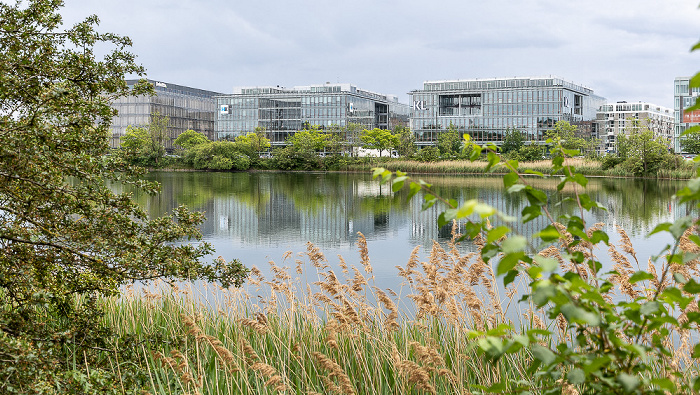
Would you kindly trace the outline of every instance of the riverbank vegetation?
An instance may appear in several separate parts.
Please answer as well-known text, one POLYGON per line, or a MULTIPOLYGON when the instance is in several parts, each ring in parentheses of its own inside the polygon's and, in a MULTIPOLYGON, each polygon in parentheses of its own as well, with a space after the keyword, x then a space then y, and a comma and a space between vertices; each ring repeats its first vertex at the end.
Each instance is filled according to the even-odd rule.
MULTIPOLYGON (((402 170, 414 173, 461 174, 485 174, 488 163, 485 156, 470 159, 471 144, 452 130, 441 133, 435 146, 428 146, 418 149, 410 138, 410 130, 398 127, 394 132, 377 129, 358 132, 359 140, 358 146, 349 147, 342 137, 346 133, 341 130, 321 130, 315 127, 291 134, 285 146, 273 148, 263 129, 237 137, 232 141, 211 141, 203 134, 190 130, 179 136, 174 142, 176 149, 172 155, 165 155, 165 149, 156 140, 159 133, 149 133, 150 129, 158 130, 163 118, 155 114, 156 125, 145 128, 130 128, 122 139, 123 147, 113 154, 132 164, 155 168, 177 168, 222 171, 259 170, 311 171, 367 171, 378 165, 394 170, 402 170), (372 152, 388 154, 384 156, 361 156, 372 152)), ((589 153, 586 157, 582 156, 574 164, 580 173, 591 176, 665 178, 674 179, 688 179, 693 177, 694 163, 670 152, 665 141, 656 137, 645 127, 633 122, 627 135, 618 136, 617 152, 602 156, 590 155, 597 143, 577 136, 576 127, 565 122, 558 122, 549 135, 546 145, 525 145, 522 134, 516 130, 506 130, 504 142, 497 150, 504 160, 518 160, 524 170, 550 174, 549 161, 553 144, 559 143, 565 148, 589 153)))

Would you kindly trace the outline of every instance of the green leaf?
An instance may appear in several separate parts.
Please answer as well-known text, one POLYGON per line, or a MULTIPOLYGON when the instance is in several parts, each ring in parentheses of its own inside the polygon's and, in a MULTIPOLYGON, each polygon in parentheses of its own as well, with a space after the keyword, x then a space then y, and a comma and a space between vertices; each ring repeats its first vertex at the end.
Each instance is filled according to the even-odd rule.
POLYGON ((410 185, 410 190, 407 199, 407 201, 411 200, 421 189, 421 187, 418 183, 414 182, 411 182, 410 185))
POLYGON ((546 365, 552 364, 556 359, 556 354, 549 349, 545 347, 538 344, 533 344, 531 350, 533 357, 539 360, 546 365))
POLYGON ((518 174, 515 172, 511 172, 502 177, 504 178, 503 179, 504 187, 507 189, 514 185, 518 182, 519 178, 518 174))
POLYGON ((683 289, 683 291, 690 294, 700 294, 700 284, 695 281, 695 279, 691 278, 684 284, 683 289))
POLYGON ((506 286, 506 287, 516 279, 519 273, 517 270, 510 270, 504 277, 504 286, 506 286))
POLYGON ((654 277, 653 275, 645 271, 637 271, 630 277, 629 281, 632 285, 640 281, 652 280, 654 277))
POLYGON ((533 259, 537 265, 541 267, 544 271, 548 272, 552 272, 556 270, 559 266, 558 260, 551 258, 544 257, 540 255, 536 255, 533 259))
POLYGON ((543 229, 532 237, 537 237, 541 238, 544 242, 550 242, 558 240, 562 236, 554 225, 549 225, 543 229))
POLYGON ((585 374, 583 370, 578 368, 575 368, 570 370, 567 374, 567 379, 570 383, 575 385, 584 383, 585 379, 585 374))
POLYGON ((502 257, 497 266, 497 271, 496 275, 500 276, 501 275, 507 273, 513 269, 525 256, 525 252, 519 251, 521 252, 516 252, 510 253, 502 257))
POLYGON ((561 306, 561 311, 562 313, 568 321, 573 322, 595 326, 599 325, 601 321, 599 316, 592 312, 587 311, 584 309, 569 303, 561 306))
POLYGON ((659 303, 656 301, 649 301, 641 306, 639 310, 641 314, 646 315, 650 315, 655 313, 659 311, 659 303))
POLYGON ((487 234, 487 242, 490 243, 498 240, 503 236, 510 232, 511 231, 509 227, 505 226, 499 226, 488 231, 487 234))
POLYGON ((636 390, 639 385, 639 378, 635 376, 624 373, 620 373, 617 377, 617 381, 622 385, 626 392, 631 392, 636 390))
POLYGON ((525 237, 518 235, 512 236, 503 241, 501 247, 504 253, 509 254, 507 253, 519 252, 523 251, 527 245, 527 240, 525 237))

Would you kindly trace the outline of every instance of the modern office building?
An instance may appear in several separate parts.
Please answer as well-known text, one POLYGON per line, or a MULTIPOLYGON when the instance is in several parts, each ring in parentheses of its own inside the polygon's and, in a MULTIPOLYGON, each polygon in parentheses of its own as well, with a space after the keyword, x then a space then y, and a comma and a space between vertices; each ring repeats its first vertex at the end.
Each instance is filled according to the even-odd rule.
POLYGON ((432 145, 437 139, 438 134, 452 126, 464 133, 468 133, 474 142, 481 143, 493 142, 498 144, 502 141, 505 130, 516 129, 525 134, 527 142, 541 142, 546 131, 553 128, 556 122, 563 120, 590 128, 591 122, 595 120, 597 109, 605 103, 605 99, 595 95, 591 89, 556 77, 524 77, 520 78, 502 78, 440 81, 425 81, 422 90, 409 91, 411 106, 410 128, 415 132, 418 145, 432 145))
MULTIPOLYGON (((222 94, 221 93, 192 88, 174 84, 148 80, 154 86, 156 95, 152 96, 145 95, 124 97, 115 100, 111 105, 120 112, 112 121, 112 132, 111 145, 114 149, 120 145, 120 137, 124 135, 128 126, 138 127, 147 126, 154 113, 169 117, 169 121, 164 146, 168 149, 172 148, 172 141, 185 131, 190 129, 204 134, 210 139, 215 139, 214 126, 217 106, 214 97, 222 94)), ((132 88, 139 80, 127 80, 127 84, 132 88)))
POLYGON ((673 147, 674 135, 674 121, 672 109, 645 102, 631 103, 622 101, 601 106, 598 112, 596 122, 602 146, 602 153, 612 153, 617 152, 617 136, 628 133, 635 128, 645 127, 652 131, 655 136, 663 137, 668 143, 669 147, 673 147))
POLYGON ((690 77, 676 77, 674 80, 674 149, 678 154, 682 151, 680 146, 681 134, 686 131, 689 127, 700 125, 700 110, 686 112, 685 109, 690 107, 695 104, 696 100, 700 94, 700 88, 689 88, 690 77))
POLYGON ((408 124, 409 109, 408 105, 400 103, 396 96, 375 93, 360 89, 353 85, 342 83, 335 84, 328 83, 321 85, 299 86, 290 88, 280 87, 264 87, 234 88, 234 93, 216 97, 219 109, 216 122, 216 131, 219 139, 231 139, 254 131, 262 127, 273 144, 284 144, 288 136, 300 130, 314 126, 324 129, 334 127, 345 128, 352 124, 359 124, 362 129, 392 129, 398 125, 404 126, 408 124))

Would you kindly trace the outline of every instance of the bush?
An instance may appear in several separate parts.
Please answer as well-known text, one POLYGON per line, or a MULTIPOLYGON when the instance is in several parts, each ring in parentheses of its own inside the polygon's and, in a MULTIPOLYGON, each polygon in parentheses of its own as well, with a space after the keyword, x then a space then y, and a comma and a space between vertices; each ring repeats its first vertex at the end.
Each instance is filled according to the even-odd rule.
POLYGON ((185 163, 190 165, 197 169, 224 170, 228 170, 232 169, 239 170, 247 170, 250 166, 250 160, 248 156, 240 152, 236 144, 228 141, 213 142, 198 144, 187 150, 184 159, 185 163))
POLYGON ((440 158, 440 152, 437 147, 433 146, 428 146, 423 148, 418 152, 417 157, 418 161, 425 162, 437 162, 440 158))

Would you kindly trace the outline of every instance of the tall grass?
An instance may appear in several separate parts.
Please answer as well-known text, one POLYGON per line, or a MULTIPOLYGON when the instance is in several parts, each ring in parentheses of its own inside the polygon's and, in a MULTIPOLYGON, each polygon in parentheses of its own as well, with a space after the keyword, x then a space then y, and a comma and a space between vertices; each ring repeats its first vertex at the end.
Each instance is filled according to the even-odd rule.
MULTIPOLYGON (((399 170, 414 174, 421 173, 426 174, 430 173, 443 174, 486 174, 487 161, 451 160, 432 162, 422 162, 407 160, 392 160, 386 159, 382 162, 373 164, 365 162, 351 165, 348 170, 368 172, 372 167, 380 165, 388 170, 393 171, 399 170)), ((566 164, 576 167, 576 171, 588 176, 634 177, 634 175, 618 166, 611 169, 603 170, 601 163, 595 160, 580 158, 566 158, 566 164)), ((689 179, 696 176, 693 164, 685 162, 676 170, 660 169, 655 178, 670 179, 689 179)), ((545 174, 552 174, 551 161, 542 160, 530 162, 520 162, 519 167, 523 172, 527 170, 539 172, 545 174)), ((505 169, 494 169, 488 174, 501 174, 506 173, 505 169)))
MULTIPOLYGON (((396 268, 404 284, 398 291, 376 287, 364 237, 360 233, 358 265, 349 265, 339 256, 339 272, 333 271, 325 255, 311 244, 293 263, 291 253, 286 254, 282 266, 270 261, 270 279, 255 267, 244 289, 221 289, 210 284, 171 286, 161 283, 155 288, 127 289, 122 297, 104 300, 108 323, 122 334, 132 333, 143 339, 161 338, 161 341, 137 343, 143 369, 148 371, 150 392, 154 394, 256 394, 297 393, 310 394, 477 393, 496 382, 528 383, 534 390, 559 384, 533 381, 526 371, 532 357, 525 353, 510 355, 496 362, 487 361, 476 352, 477 339, 472 338, 471 330, 497 330, 499 324, 516 320, 523 329, 555 329, 560 323, 546 319, 543 311, 517 303, 518 288, 526 285, 517 282, 504 289, 499 289, 492 269, 481 260, 479 251, 461 255, 452 241, 444 247, 435 242, 426 260, 419 260, 419 247, 414 249, 407 265, 396 268)), ((608 252, 616 263, 618 295, 633 299, 644 294, 637 284, 629 284, 630 262, 639 262, 623 230, 622 244, 608 252)), ((695 366, 688 346, 679 333, 673 341, 680 345, 672 357, 684 370, 695 366)), ((539 254, 560 258, 558 247, 550 246, 539 254)), ((562 330, 558 336, 569 338, 576 335, 562 330)), ((576 269, 562 265, 563 271, 576 269)), ((572 386, 567 393, 576 393, 572 386)))

